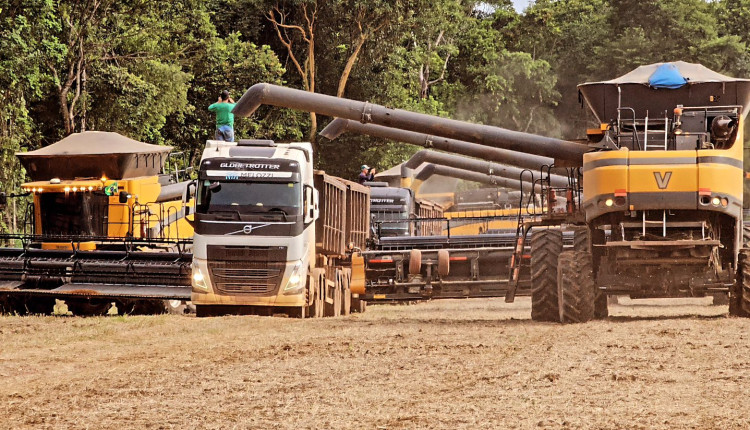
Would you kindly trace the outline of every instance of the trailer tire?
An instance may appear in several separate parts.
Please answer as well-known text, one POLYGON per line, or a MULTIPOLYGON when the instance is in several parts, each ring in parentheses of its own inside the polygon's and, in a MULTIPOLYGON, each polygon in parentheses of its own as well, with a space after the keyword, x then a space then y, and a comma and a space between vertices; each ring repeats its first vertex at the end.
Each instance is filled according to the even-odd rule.
POLYGON ((419 275, 421 272, 422 258, 422 254, 420 250, 416 249, 411 249, 409 256, 409 275, 419 275))
POLYGON ((750 249, 742 249, 738 256, 738 265, 736 279, 734 284, 730 292, 729 305, 729 311, 730 315, 747 318, 750 317, 750 249))
POLYGON ((562 250, 562 231, 548 229, 538 231, 533 234, 530 241, 531 251, 531 271, 532 301, 531 318, 535 321, 542 321, 555 322, 559 321, 559 313, 557 291, 557 269, 558 257, 562 250))
POLYGON ((351 269, 344 268, 342 272, 343 289, 342 294, 342 302, 341 315, 348 316, 351 312, 351 304, 352 300, 351 293, 351 269))
MULTIPOLYGON (((332 303, 325 302, 324 309, 326 317, 335 317, 340 316, 341 311, 342 292, 343 288, 341 272, 340 269, 334 269, 334 278, 333 295, 331 298, 332 303)), ((328 291, 328 285, 325 286, 326 291, 328 291)))
POLYGON ((450 259, 449 250, 442 249, 438 251, 437 255, 438 259, 438 274, 442 277, 446 277, 449 275, 450 267, 450 259))
POLYGON ((591 253, 576 251, 566 251, 560 254, 558 262, 558 300, 560 323, 582 323, 587 322, 594 318, 596 301, 598 292, 593 274, 591 253))
POLYGON ((588 227, 582 226, 578 226, 573 229, 573 250, 578 251, 584 252, 588 252, 591 250, 589 249, 590 237, 588 227))

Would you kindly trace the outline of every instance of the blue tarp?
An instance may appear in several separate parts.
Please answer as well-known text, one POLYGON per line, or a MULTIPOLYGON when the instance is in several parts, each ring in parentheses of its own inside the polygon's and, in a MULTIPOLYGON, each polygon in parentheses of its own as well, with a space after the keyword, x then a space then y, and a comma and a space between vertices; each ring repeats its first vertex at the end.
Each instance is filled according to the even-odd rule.
POLYGON ((653 72, 649 78, 649 85, 655 88, 678 89, 685 85, 687 83, 687 79, 681 75, 676 65, 671 63, 665 63, 660 66, 653 72))

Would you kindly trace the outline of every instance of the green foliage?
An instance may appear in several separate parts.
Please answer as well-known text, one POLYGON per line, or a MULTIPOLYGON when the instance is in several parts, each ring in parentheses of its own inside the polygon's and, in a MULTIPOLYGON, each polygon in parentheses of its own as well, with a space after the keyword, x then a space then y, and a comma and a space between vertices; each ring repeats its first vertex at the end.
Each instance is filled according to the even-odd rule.
MULTIPOLYGON (((317 12, 313 28, 316 91, 401 108, 553 136, 579 138, 591 118, 579 104, 576 87, 581 82, 611 78, 650 62, 680 60, 699 62, 720 72, 736 76, 750 76, 749 34, 750 0, 537 0, 522 14, 517 14, 509 0, 482 2, 458 0, 176 0, 172 1, 114 0, 0 0, 0 189, 16 190, 25 177, 13 154, 18 150, 34 149, 84 128, 116 131, 147 142, 172 145, 191 154, 193 162, 214 130, 214 116, 206 108, 225 89, 236 99, 252 84, 265 81, 302 89, 303 80, 292 61, 293 56, 307 62, 305 41, 290 28, 294 43, 289 50, 281 42, 266 13, 275 7, 292 23, 304 23, 303 3, 317 12)), ((409 157, 418 147, 361 136, 345 135, 333 142, 318 141, 317 166, 335 174, 353 178, 363 162, 385 170, 409 157)), ((313 125, 309 114, 264 106, 251 118, 236 118, 235 129, 237 138, 267 138, 283 141, 306 140, 313 125)), ((7 225, 14 218, 6 212, 1 222, 7 225)), ((321 129, 329 119, 319 116, 321 129)))

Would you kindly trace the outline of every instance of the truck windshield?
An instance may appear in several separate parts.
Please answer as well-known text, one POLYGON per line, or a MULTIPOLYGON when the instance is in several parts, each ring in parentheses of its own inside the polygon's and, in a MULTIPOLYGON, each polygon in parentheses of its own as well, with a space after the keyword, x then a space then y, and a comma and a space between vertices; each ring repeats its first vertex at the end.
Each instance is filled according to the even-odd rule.
POLYGON ((198 194, 197 209, 200 213, 210 213, 231 211, 242 214, 253 213, 282 212, 288 215, 296 215, 300 214, 301 200, 300 184, 293 182, 247 182, 213 181, 206 180, 200 182, 198 194))
POLYGON ((373 221, 375 225, 379 225, 379 229, 381 236, 397 236, 408 235, 409 226, 409 222, 395 222, 393 221, 408 220, 408 214, 404 211, 373 211, 372 214, 373 221), (384 222, 380 223, 380 221, 390 221, 388 222, 384 222))

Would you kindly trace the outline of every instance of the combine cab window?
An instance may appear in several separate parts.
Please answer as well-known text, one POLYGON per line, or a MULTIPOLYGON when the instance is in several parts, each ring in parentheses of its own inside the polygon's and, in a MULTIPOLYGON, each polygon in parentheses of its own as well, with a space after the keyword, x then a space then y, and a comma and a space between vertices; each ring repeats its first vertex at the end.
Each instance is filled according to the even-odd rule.
POLYGON ((107 236, 106 223, 108 212, 108 196, 89 193, 44 193, 39 196, 42 231, 42 235, 63 236, 71 235, 94 236, 107 236))

